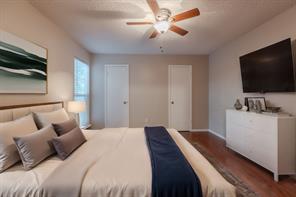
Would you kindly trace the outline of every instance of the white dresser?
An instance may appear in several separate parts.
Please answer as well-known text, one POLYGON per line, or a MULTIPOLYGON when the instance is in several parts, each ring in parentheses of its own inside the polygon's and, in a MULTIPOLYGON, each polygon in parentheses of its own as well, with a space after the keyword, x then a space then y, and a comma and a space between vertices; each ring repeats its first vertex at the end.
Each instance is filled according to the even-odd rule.
POLYGON ((296 118, 288 115, 259 114, 251 112, 247 112, 232 110, 226 110, 226 143, 228 147, 274 173, 274 180, 278 181, 278 175, 288 175, 295 174, 296 170, 296 118))

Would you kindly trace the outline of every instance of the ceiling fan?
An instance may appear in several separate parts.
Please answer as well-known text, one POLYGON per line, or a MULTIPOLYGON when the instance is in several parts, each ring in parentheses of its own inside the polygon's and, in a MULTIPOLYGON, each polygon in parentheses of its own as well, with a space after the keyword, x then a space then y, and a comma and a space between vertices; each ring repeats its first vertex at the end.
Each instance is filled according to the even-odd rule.
POLYGON ((146 0, 152 11, 155 17, 155 22, 148 21, 138 22, 127 22, 127 25, 153 25, 154 29, 155 29, 149 38, 151 39, 156 37, 159 34, 163 34, 167 32, 169 30, 174 32, 182 36, 185 36, 188 32, 188 31, 179 27, 175 25, 176 22, 188 19, 194 17, 199 16, 200 12, 198 8, 193 9, 174 16, 172 16, 172 12, 169 9, 165 8, 159 8, 159 6, 156 0, 146 0))

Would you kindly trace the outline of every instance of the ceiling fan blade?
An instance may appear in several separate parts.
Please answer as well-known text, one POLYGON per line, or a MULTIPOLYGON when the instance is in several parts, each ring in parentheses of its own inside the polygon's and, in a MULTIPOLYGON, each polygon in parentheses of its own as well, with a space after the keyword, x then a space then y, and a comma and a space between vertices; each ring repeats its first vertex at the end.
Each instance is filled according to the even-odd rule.
POLYGON ((159 10, 159 6, 156 0, 146 0, 151 9, 155 16, 156 16, 159 10))
POLYGON ((198 8, 196 8, 191 10, 190 10, 177 15, 173 16, 174 22, 182 21, 183 20, 198 16, 200 15, 200 12, 198 8))
POLYGON ((150 39, 152 39, 156 37, 159 33, 155 30, 151 35, 149 38, 150 39))
POLYGON ((128 22, 125 24, 130 25, 150 25, 154 23, 150 22, 128 22))
POLYGON ((184 36, 188 33, 190 33, 188 31, 181 28, 175 25, 171 25, 170 30, 182 36, 184 36))

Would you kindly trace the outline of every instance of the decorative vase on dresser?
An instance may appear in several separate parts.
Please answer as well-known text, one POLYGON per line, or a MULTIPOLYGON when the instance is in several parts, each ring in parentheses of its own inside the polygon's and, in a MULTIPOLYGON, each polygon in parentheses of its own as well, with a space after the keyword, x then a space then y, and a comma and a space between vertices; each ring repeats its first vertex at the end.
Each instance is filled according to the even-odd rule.
POLYGON ((266 114, 259 114, 251 112, 246 112, 234 110, 226 110, 226 146, 246 157, 265 168, 273 172, 275 181, 279 181, 279 175, 295 175, 296 169, 296 118, 288 115, 266 114))
POLYGON ((237 110, 241 110, 243 107, 239 100, 240 99, 237 99, 234 105, 234 108, 237 110))

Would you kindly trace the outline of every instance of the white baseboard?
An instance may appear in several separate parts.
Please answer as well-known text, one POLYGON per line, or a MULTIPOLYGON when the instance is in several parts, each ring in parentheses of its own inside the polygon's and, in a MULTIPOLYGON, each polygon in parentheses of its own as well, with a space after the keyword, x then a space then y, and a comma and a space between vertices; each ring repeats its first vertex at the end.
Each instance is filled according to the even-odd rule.
POLYGON ((192 129, 189 131, 194 132, 208 132, 210 130, 208 129, 192 129))
POLYGON ((194 132, 208 132, 224 140, 227 139, 225 137, 221 135, 216 132, 212 131, 214 130, 206 129, 192 129, 189 131, 194 132))
POLYGON ((214 131, 209 129, 208 131, 214 135, 224 140, 227 139, 225 137, 220 134, 216 132, 214 132, 214 131))

